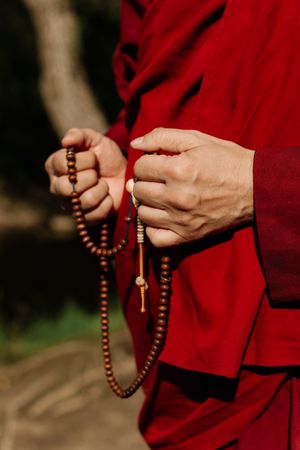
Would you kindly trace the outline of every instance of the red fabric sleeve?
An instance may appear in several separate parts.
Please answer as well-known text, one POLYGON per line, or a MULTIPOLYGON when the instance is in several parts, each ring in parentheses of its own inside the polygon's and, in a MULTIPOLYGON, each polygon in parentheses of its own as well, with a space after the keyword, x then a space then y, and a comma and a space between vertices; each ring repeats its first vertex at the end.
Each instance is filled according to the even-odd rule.
POLYGON ((264 271, 271 300, 275 303, 300 301, 300 201, 299 197, 300 181, 300 148, 275 149, 257 149, 254 160, 254 202, 258 240, 264 271))
MULTIPOLYGON (((126 106, 129 85, 135 74, 136 68, 141 21, 145 12, 149 0, 123 0, 121 3, 121 12, 120 39, 113 59, 113 63, 116 87, 119 95, 126 106)), ((125 107, 119 114, 117 119, 108 131, 106 135, 117 142, 120 147, 125 151, 129 143, 129 136, 125 121, 125 107)))

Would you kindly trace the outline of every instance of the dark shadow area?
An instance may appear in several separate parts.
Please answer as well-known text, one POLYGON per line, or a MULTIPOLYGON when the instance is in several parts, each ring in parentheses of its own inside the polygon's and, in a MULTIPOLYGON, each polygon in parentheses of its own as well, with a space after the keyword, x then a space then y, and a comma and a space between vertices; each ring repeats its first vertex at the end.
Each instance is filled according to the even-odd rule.
POLYGON ((1 2, 0 7, 0 101, 1 106, 0 113, 1 144, 0 161, 0 175, 2 186, 5 190, 19 196, 26 196, 43 186, 47 186, 47 178, 43 168, 44 162, 51 149, 58 147, 58 140, 49 122, 38 91, 39 67, 37 57, 36 44, 34 32, 29 15, 20 0, 15 0, 11 2, 1 2))
MULTIPOLYGON (((51 318, 57 317, 66 303, 71 302, 87 312, 96 312, 98 308, 98 268, 97 259, 86 251, 77 237, 66 239, 60 239, 31 233, 15 232, 5 236, 0 241, 0 259, 1 263, 0 278, 0 322, 8 331, 12 330, 16 333, 20 332, 33 322, 44 317, 51 318)), ((115 302, 116 294, 113 277, 111 283, 112 298, 115 302)))

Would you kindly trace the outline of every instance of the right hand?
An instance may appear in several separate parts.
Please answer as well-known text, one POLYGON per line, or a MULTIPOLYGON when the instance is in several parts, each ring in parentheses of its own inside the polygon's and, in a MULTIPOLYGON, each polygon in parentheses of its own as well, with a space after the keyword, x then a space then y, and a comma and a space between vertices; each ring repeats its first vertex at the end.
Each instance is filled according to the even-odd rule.
MULTIPOLYGON (((90 224, 94 224, 104 219, 110 214, 118 209, 120 205, 124 186, 125 174, 127 161, 117 144, 109 138, 91 129, 74 129, 69 130, 62 139, 61 143, 64 148, 75 146, 80 151, 76 154, 77 168, 77 180, 76 189, 80 194, 81 205, 85 215, 86 222, 90 224)), ((66 149, 60 149, 49 156, 45 164, 45 168, 50 178, 50 193, 64 197, 69 197, 72 191, 72 187, 67 177, 66 153, 66 149)))

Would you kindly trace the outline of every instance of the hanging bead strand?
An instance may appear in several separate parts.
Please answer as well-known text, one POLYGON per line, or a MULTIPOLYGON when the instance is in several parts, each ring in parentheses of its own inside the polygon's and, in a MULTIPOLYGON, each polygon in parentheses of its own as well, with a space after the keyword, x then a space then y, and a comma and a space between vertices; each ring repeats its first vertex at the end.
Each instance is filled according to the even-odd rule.
MULTIPOLYGON (((77 179, 76 160, 76 149, 68 148, 66 155, 69 180, 72 186, 72 192, 70 196, 72 211, 72 215, 76 223, 79 234, 86 248, 98 257, 100 270, 99 290, 100 304, 101 328, 101 343, 103 355, 104 367, 107 381, 112 391, 120 398, 130 398, 144 382, 159 357, 164 345, 166 339, 170 300, 171 284, 171 276, 170 257, 167 255, 161 257, 160 295, 158 306, 158 315, 154 329, 154 339, 145 361, 142 367, 131 384, 127 388, 123 389, 116 380, 113 369, 110 347, 109 328, 109 271, 110 265, 109 258, 113 258, 123 251, 128 243, 129 228, 132 221, 132 206, 134 202, 134 197, 130 195, 128 213, 125 219, 126 224, 124 236, 116 246, 109 248, 109 229, 107 223, 103 223, 100 229, 100 239, 99 246, 95 245, 87 231, 87 227, 81 205, 80 195, 76 190, 77 179)), ((140 251, 139 261, 140 275, 144 280, 144 252, 143 248, 144 238, 144 228, 142 222, 138 221, 137 225, 138 233, 137 238, 140 251)))

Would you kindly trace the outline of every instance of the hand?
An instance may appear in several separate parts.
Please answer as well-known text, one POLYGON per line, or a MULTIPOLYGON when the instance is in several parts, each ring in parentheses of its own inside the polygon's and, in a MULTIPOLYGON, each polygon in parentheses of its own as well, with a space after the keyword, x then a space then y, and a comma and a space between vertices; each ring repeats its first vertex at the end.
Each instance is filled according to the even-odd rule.
POLYGON ((146 225, 146 232, 151 242, 158 247, 171 246, 197 240, 204 237, 253 220, 253 209, 252 174, 254 151, 246 149, 230 141, 219 139, 197 131, 158 128, 131 143, 131 147, 148 152, 153 152, 161 150, 175 153, 171 155, 144 155, 135 163, 134 172, 138 180, 135 184, 134 194, 141 204, 139 208, 139 216, 146 225))
MULTIPOLYGON (((126 160, 117 144, 109 138, 91 129, 70 129, 66 134, 62 140, 62 147, 68 147, 73 146, 81 151, 76 154, 78 175, 77 179, 76 190, 81 194, 80 198, 86 221, 90 224, 99 222, 104 219, 113 211, 119 208, 123 191, 126 165, 126 160)), ((50 178, 50 192, 54 194, 66 197, 70 196, 72 188, 67 176, 66 151, 62 149, 50 155, 45 164, 45 168, 50 178)))

